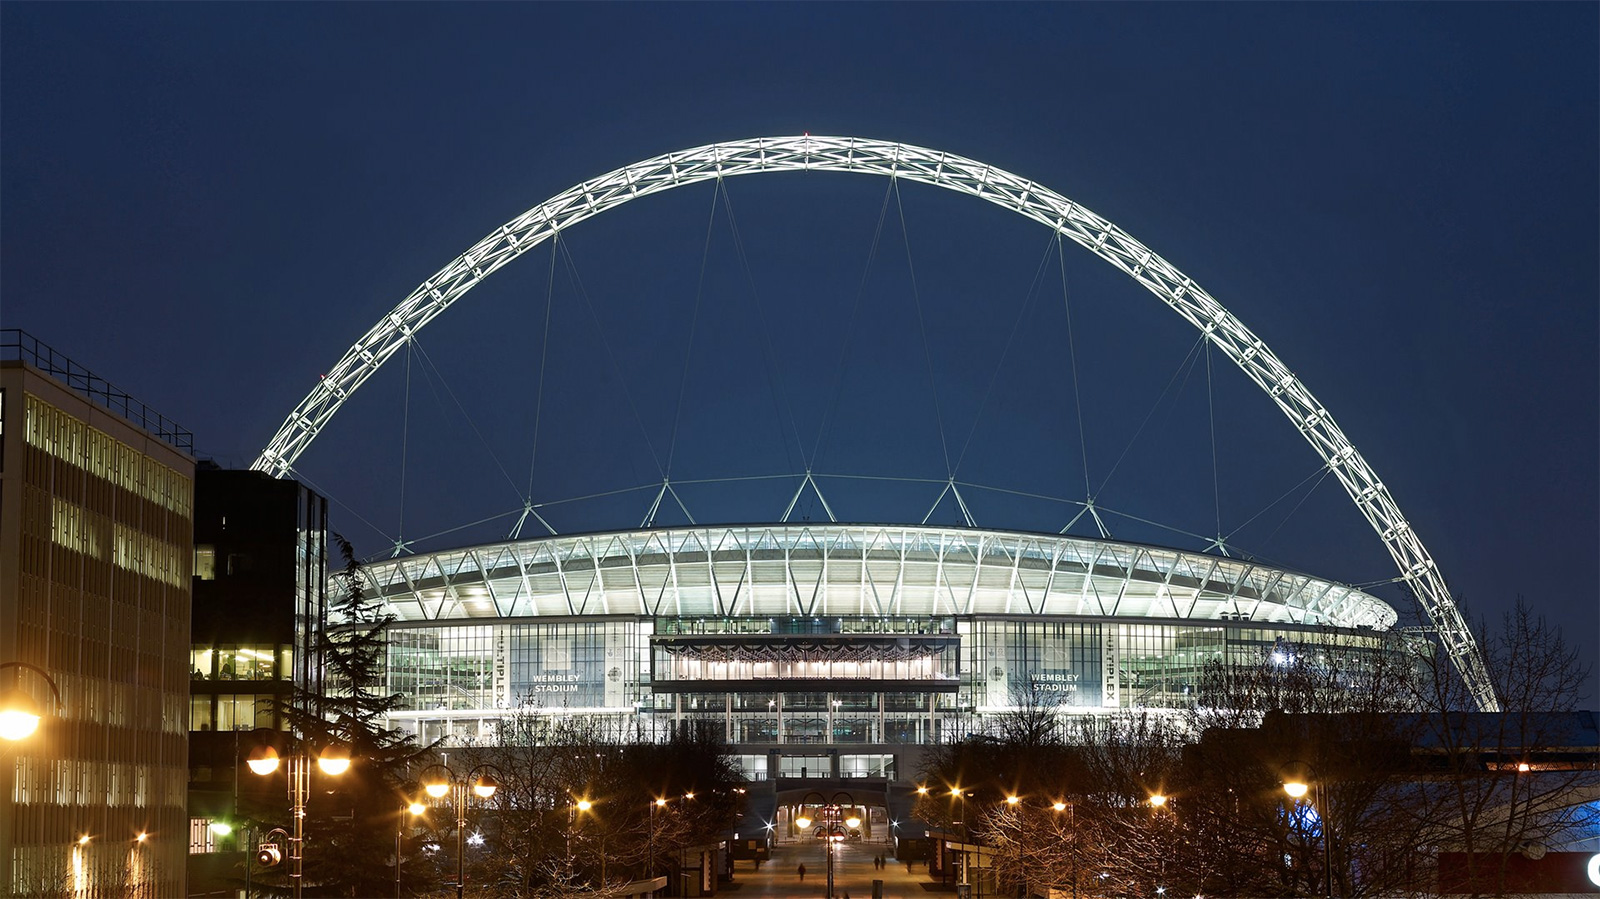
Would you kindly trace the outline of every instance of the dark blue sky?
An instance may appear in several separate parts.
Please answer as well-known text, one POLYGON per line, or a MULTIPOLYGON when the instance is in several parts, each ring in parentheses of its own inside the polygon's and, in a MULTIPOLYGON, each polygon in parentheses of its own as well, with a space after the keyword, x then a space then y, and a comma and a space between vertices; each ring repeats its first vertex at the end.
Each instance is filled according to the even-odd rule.
MULTIPOLYGON (((0 12, 0 323, 25 328, 193 430, 201 454, 246 466, 321 372, 416 284, 499 224, 572 184, 642 158, 719 140, 805 132, 895 140, 961 153, 1040 181, 1117 223, 1193 277, 1265 339, 1330 410, 1397 498, 1473 616, 1497 616, 1519 593, 1600 658, 1597 217, 1597 9, 1593 4, 665 5, 5 4, 0 12)), ((888 182, 851 176, 786 175, 729 181, 725 205, 707 185, 628 205, 574 229, 552 279, 547 247, 501 272, 421 334, 409 377, 400 356, 356 396, 302 461, 303 472, 341 502, 336 524, 368 552, 508 511, 526 491, 542 502, 658 481, 670 455, 674 479, 795 472, 815 450, 819 472, 943 478, 975 429, 956 476, 976 483, 1081 500, 1087 480, 1106 506, 1198 534, 1233 531, 1246 551, 1358 584, 1393 576, 1381 546, 1331 479, 1304 500, 1291 490, 1319 464, 1285 419, 1219 355, 1184 366, 1194 330, 1082 250, 1036 279, 1048 234, 989 205, 909 184, 895 198, 872 253, 888 182), (1085 425, 1080 441, 1071 370, 1076 360, 1085 425)), ((920 520, 937 487, 833 481, 823 488, 843 518, 920 520)), ((683 488, 699 518, 775 518, 793 485, 762 481, 683 488)), ((979 523, 1054 530, 1071 514, 1067 506, 969 489, 979 523)), ((639 523, 648 494, 551 509, 562 530, 639 523)), ((1117 537, 1194 547, 1193 537, 1113 518, 1117 537)), ((494 539, 510 526, 503 517, 425 545, 494 539)))

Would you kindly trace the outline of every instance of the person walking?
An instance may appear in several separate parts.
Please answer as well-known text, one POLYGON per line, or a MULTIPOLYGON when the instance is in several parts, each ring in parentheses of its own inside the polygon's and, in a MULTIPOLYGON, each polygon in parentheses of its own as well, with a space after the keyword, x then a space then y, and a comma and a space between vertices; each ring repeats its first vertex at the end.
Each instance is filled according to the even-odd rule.
POLYGON ((797 870, 799 881, 803 883, 804 878, 806 871, 806 866, 802 863, 798 865, 797 870))

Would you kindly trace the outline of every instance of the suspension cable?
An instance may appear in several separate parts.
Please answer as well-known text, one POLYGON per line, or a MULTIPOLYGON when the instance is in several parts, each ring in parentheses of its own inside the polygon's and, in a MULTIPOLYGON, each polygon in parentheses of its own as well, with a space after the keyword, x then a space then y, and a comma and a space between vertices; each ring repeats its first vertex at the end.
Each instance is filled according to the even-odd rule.
POLYGON ((557 262, 556 250, 557 240, 552 240, 546 288, 546 306, 543 325, 538 382, 536 393, 535 419, 530 452, 528 487, 524 497, 525 501, 533 495, 536 464, 542 415, 543 394, 545 385, 545 375, 549 355, 548 350, 552 319, 554 278, 557 262))
POLYGON ((1225 539, 1230 539, 1265 513, 1297 491, 1308 482, 1320 474, 1325 476, 1331 469, 1327 462, 1320 466, 1247 519, 1227 534, 1225 539))
POLYGON ((398 528, 394 544, 397 552, 403 540, 404 531, 405 501, 408 451, 411 373, 414 335, 408 334, 406 344, 406 358, 403 413, 402 420, 402 453, 399 483, 399 492, 398 528))
POLYGON ((1210 439, 1213 480, 1216 533, 1219 547, 1223 538, 1220 522, 1220 484, 1216 439, 1213 375, 1212 362, 1211 343, 1208 339, 1205 343, 1205 352, 1207 383, 1208 417, 1210 428, 1210 439))
MULTIPOLYGON (((1179 375, 1192 370, 1193 364, 1198 358, 1198 351, 1206 339, 1203 333, 1190 348, 1173 373, 1131 438, 1100 484, 1100 488, 1092 493, 1097 494, 1103 491, 1161 404, 1167 393, 1171 390, 1179 375)), ((1183 381, 1187 383, 1187 375, 1183 381)))
POLYGON ((413 344, 421 362, 419 369, 440 407, 444 406, 428 373, 430 368, 471 430, 476 436, 498 469, 520 501, 526 504, 528 500, 500 460, 476 423, 454 392, 444 375, 424 349, 417 338, 413 337, 413 344))
POLYGON ((817 436, 810 455, 805 464, 808 470, 815 466, 830 422, 842 396, 844 384, 844 371, 850 348, 855 336, 855 326, 865 294, 867 283, 879 246, 894 186, 891 178, 890 183, 886 189, 880 209, 880 213, 860 280, 841 349, 839 364, 834 368, 835 382, 832 399, 821 420, 817 436))
POLYGON ((1264 549, 1276 535, 1298 511, 1333 470, 1330 466, 1324 466, 1323 470, 1315 483, 1305 493, 1292 509, 1281 519, 1276 527, 1259 543, 1264 549))
POLYGON ((676 441, 682 414, 690 366, 693 358, 693 346, 703 297, 706 274, 720 191, 721 179, 714 179, 713 195, 708 217, 689 332, 685 348, 685 357, 670 436, 664 478, 669 479, 675 454, 676 441))
POLYGON ((1065 268, 1064 249, 1060 233, 1056 231, 1055 236, 1062 292, 1063 306, 1066 317, 1069 352, 1069 360, 1072 379, 1074 404, 1080 441, 1080 455, 1083 469, 1085 496, 1087 501, 1092 502, 1093 498, 1090 481, 1085 431, 1083 418, 1079 378, 1075 346, 1075 338, 1065 268))
POLYGON ((909 241, 909 234, 905 219, 897 177, 891 177, 891 181, 906 254, 907 264, 923 347, 943 456, 947 475, 953 477, 953 473, 943 419, 926 326, 909 241))
POLYGON ((1013 325, 1004 348, 989 379, 971 428, 957 457, 952 473, 959 471, 973 440, 977 434, 981 423, 982 415, 1027 312, 1030 308, 1045 273, 1050 253, 1050 239, 1047 239, 1045 249, 1014 320, 1013 325))
POLYGON ((290 466, 288 471, 295 479, 304 483, 313 490, 349 513, 381 537, 385 542, 391 546, 399 545, 398 535, 392 536, 351 506, 319 485, 297 468, 290 466))
MULTIPOLYGON (((769 391, 776 411, 787 418, 789 429, 795 442, 795 449, 803 461, 805 454, 804 446, 787 392, 781 389, 782 372, 767 321, 762 312, 762 306, 740 229, 738 225, 725 179, 717 179, 734 246, 749 288, 750 303, 761 339, 763 354, 768 365, 767 376, 769 391)), ((794 461, 786 438, 783 442, 786 459, 793 468, 794 461)))
POLYGON ((562 257, 570 284, 584 302, 606 354, 609 363, 627 402, 636 423, 640 430, 642 439, 659 473, 665 480, 666 472, 640 415, 639 410, 610 342, 606 337, 604 328, 595 305, 584 287, 569 246, 570 241, 561 240, 560 245, 562 257))

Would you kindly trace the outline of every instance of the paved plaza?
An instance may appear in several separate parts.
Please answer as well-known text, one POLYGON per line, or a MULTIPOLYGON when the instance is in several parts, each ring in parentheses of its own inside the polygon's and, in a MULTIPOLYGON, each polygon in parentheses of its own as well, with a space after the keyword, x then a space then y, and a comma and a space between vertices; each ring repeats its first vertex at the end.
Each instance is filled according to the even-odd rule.
MULTIPOLYGON (((926 899, 932 893, 945 892, 929 880, 925 861, 913 863, 913 873, 908 873, 905 863, 895 861, 889 845, 876 843, 843 843, 836 848, 835 899, 871 899, 874 879, 883 880, 883 899, 926 899), (888 865, 880 871, 874 867, 873 860, 878 853, 888 856, 888 865)), ((738 861, 733 884, 723 884, 718 894, 736 895, 741 899, 754 896, 783 897, 823 897, 826 890, 826 847, 820 843, 781 843, 773 848, 771 860, 763 863, 757 871, 752 861, 738 861), (802 863, 806 870, 803 881, 797 873, 802 863)))

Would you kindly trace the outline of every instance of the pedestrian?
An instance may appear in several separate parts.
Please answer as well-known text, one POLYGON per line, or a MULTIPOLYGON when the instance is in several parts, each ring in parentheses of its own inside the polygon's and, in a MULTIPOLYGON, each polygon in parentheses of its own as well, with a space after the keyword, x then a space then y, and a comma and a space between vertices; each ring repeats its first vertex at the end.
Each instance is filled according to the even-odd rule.
POLYGON ((803 863, 799 864, 797 870, 799 879, 802 883, 806 872, 806 866, 803 863))

